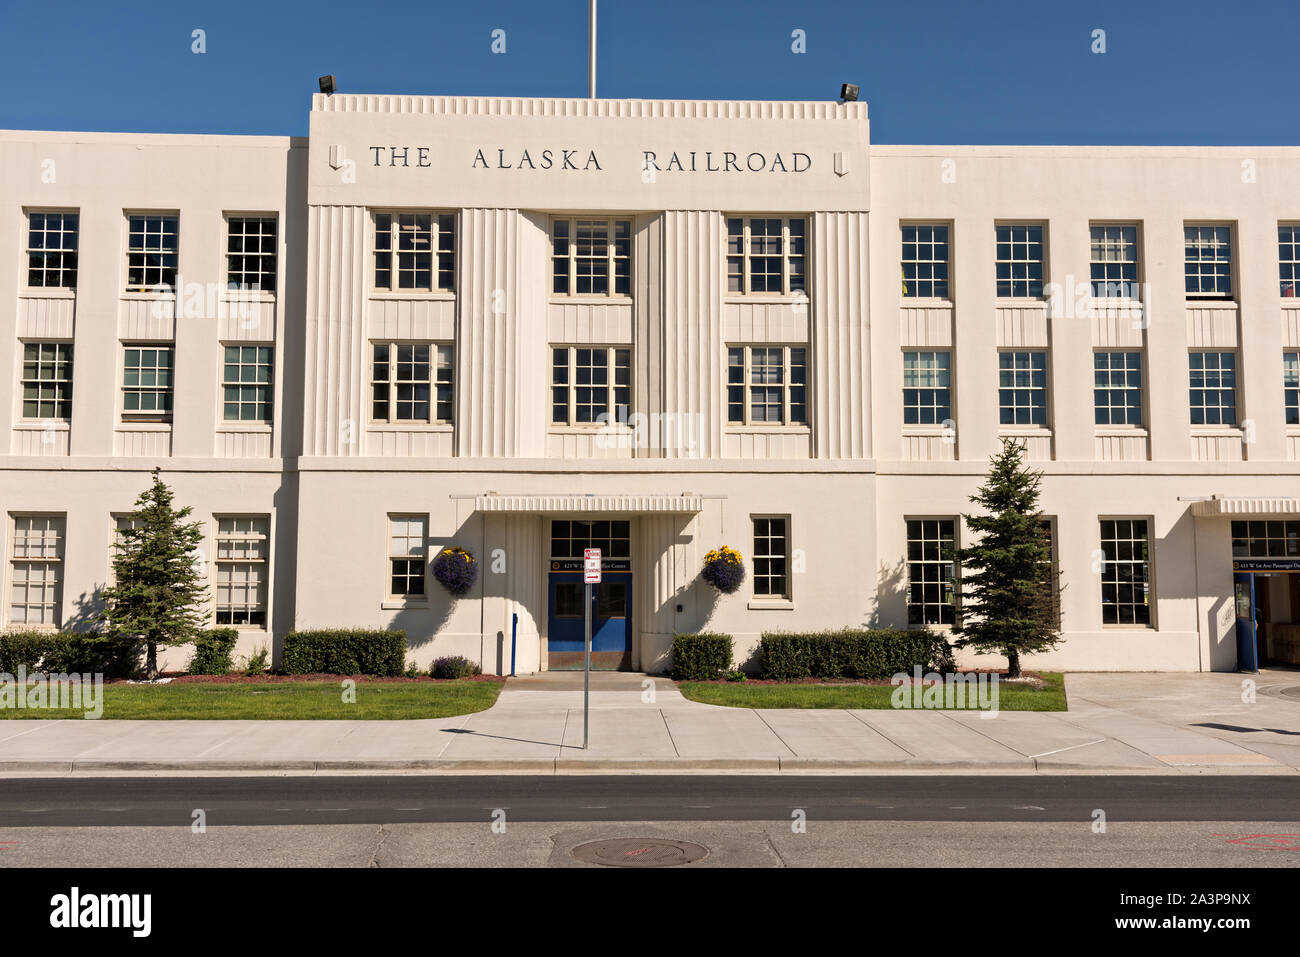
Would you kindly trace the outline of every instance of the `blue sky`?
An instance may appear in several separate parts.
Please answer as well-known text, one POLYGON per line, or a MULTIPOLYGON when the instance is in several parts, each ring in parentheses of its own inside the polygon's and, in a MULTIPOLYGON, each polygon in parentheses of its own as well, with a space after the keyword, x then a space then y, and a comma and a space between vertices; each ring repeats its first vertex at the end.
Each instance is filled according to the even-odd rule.
MULTIPOLYGON (((602 0, 600 21, 600 94, 604 97, 834 99, 842 81, 857 82, 870 106, 873 141, 884 143, 1208 144, 1293 145, 1300 141, 1300 70, 1294 50, 1300 32, 1298 0, 918 0, 899 2, 825 0, 602 0), (807 53, 791 52, 793 30, 805 30, 807 53), (1092 53, 1094 29, 1105 30, 1106 53, 1092 53)), ((581 96, 586 94, 586 0, 299 2, 295 0, 170 0, 0 0, 0 80, 8 94, 0 105, 0 128, 111 131, 306 134, 309 98, 321 73, 335 73, 344 92, 581 96), (506 54, 491 53, 492 30, 506 30, 506 54), (206 53, 190 52, 194 29, 206 30, 206 53)))

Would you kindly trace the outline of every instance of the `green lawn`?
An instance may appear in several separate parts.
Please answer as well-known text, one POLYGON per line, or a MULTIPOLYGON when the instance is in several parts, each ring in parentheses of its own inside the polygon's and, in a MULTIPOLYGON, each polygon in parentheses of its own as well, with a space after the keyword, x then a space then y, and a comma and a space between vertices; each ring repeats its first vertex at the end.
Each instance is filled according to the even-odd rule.
MULTIPOLYGON (((162 685, 111 684, 104 686, 103 719, 418 719, 447 717, 486 710, 495 702, 504 683, 493 681, 404 682, 356 681, 354 704, 343 703, 341 680, 269 683, 173 683, 162 685)), ((40 710, 0 708, 0 718, 82 718, 84 711, 44 709, 40 710)))
MULTIPOLYGON (((893 709, 891 698, 896 689, 890 685, 793 683, 787 684, 763 684, 743 682, 680 682, 678 686, 684 696, 693 701, 716 705, 747 708, 893 709)), ((998 687, 998 709, 1009 711, 1066 711, 1067 707, 1063 673, 1040 673, 1046 685, 1040 690, 1000 683, 998 687)))

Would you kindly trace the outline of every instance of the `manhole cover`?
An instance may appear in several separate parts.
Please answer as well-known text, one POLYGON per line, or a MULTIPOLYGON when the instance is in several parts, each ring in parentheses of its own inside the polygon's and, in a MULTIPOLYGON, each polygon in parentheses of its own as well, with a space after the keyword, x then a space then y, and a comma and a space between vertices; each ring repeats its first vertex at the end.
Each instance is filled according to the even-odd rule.
POLYGON ((692 842, 657 839, 615 839, 585 843, 574 848, 571 853, 577 860, 611 866, 630 867, 665 867, 691 863, 705 857, 708 852, 706 847, 692 842))

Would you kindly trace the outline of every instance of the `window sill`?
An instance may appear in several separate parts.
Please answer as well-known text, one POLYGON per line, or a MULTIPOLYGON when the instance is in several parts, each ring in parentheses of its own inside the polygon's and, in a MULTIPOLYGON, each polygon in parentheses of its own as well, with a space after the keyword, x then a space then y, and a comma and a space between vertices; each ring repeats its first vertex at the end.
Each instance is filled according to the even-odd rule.
POLYGON ((430 607, 427 600, 413 601, 398 599, 387 599, 381 602, 381 610, 426 610, 430 607))
POLYGON ((176 290, 171 287, 164 287, 161 291, 157 289, 126 288, 120 294, 121 299, 129 301, 176 301, 176 290))
POLYGON ((1144 438, 1149 436, 1149 430, 1141 426, 1123 426, 1111 425, 1096 428, 1095 433, 1097 437, 1142 437, 1144 438))
POLYGON ((736 424, 726 426, 724 430, 725 434, 778 434, 801 435, 810 434, 811 430, 808 425, 742 425, 736 424))
POLYGON ((1237 300, 1229 298, 1213 297, 1201 299, 1188 297, 1185 301, 1186 307, 1203 308, 1216 308, 1225 310, 1236 309, 1238 305, 1237 300))
POLYGON ((1019 437, 1023 436, 1032 437, 1052 437, 1053 431, 1050 427, 1038 426, 1028 426, 1000 425, 998 429, 998 437, 1019 437))
POLYGON ((790 304, 788 305, 800 304, 807 305, 811 299, 808 295, 776 294, 757 293, 753 294, 740 294, 732 293, 724 296, 724 305, 730 305, 753 304, 758 303, 771 305, 790 304))
POLYGON ((456 293, 443 290, 372 290, 367 294, 371 300, 421 300, 456 301, 456 293))
POLYGON ((552 305, 612 304, 617 305, 631 305, 635 302, 631 295, 622 295, 579 294, 571 295, 551 294, 548 301, 552 305))
POLYGON ((1190 434, 1194 437, 1242 437, 1244 433, 1243 429, 1238 426, 1198 426, 1192 425, 1190 434))
POLYGON ((43 431, 50 430, 60 432, 70 431, 70 420, 64 419, 52 420, 30 419, 23 419, 15 424, 14 429, 20 431, 43 431))
POLYGON ((1102 632, 1147 632, 1155 634, 1157 630, 1153 625, 1135 624, 1106 624, 1102 623, 1102 632))
POLYGON ((118 424, 117 429, 129 429, 144 432, 167 432, 172 430, 172 422, 168 420, 135 420, 123 419, 118 424))
POLYGON ((795 604, 792 600, 786 599, 767 599, 755 598, 748 601, 747 606, 749 610, 784 610, 789 611, 795 609, 795 604))
POLYGON ((902 426, 902 434, 910 436, 942 436, 949 433, 950 427, 939 424, 928 424, 904 423, 902 426))
POLYGON ((222 291, 222 299, 227 302, 251 302, 274 303, 278 297, 275 292, 268 290, 248 290, 228 288, 222 291))
POLYGON ((19 294, 20 298, 37 299, 55 299, 72 300, 76 298, 77 292, 76 288, 58 287, 23 287, 19 294))
POLYGON ((946 308, 952 309, 954 305, 954 300, 950 298, 936 297, 919 297, 905 296, 901 298, 900 305, 901 308, 915 307, 946 308))
MULTIPOLYGON (((1010 308, 1032 306, 1041 306, 1046 308, 1050 300, 1045 297, 1034 297, 1026 296, 1024 297, 995 297, 994 304, 995 308, 1010 308)), ((1015 351, 1022 351, 1018 349, 1015 351)))
POLYGON ((438 432, 447 433, 455 432, 454 425, 449 423, 407 422, 371 422, 367 424, 368 431, 380 431, 438 432))
POLYGON ((217 425, 217 433, 271 433, 273 428, 271 423, 261 422, 228 422, 223 421, 217 425))

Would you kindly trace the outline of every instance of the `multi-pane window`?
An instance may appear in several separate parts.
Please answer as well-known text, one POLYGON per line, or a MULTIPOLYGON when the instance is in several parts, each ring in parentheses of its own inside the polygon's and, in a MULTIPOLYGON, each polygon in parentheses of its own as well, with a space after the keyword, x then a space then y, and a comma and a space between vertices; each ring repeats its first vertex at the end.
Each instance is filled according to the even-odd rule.
POLYGON ((1278 255, 1279 263, 1280 295, 1287 298, 1296 297, 1300 288, 1300 224, 1283 224, 1278 226, 1278 255))
POLYGON ((1231 227, 1226 225, 1185 225, 1185 290, 1187 299, 1230 299, 1232 295, 1232 250, 1231 227))
POLYGON ((951 385, 950 352, 946 350, 930 351, 903 351, 903 404, 904 424, 940 425, 951 418, 951 385))
POLYGON ((630 523, 626 520, 552 520, 551 525, 551 558, 556 559, 582 559, 586 548, 601 548, 602 560, 617 559, 630 560, 630 523))
POLYGON ((1090 274, 1093 296, 1099 298, 1140 299, 1138 281, 1138 246, 1136 225, 1111 225, 1094 225, 1090 227, 1090 274))
POLYGON ((28 259, 27 286, 32 287, 47 287, 76 288, 79 214, 72 212, 30 212, 27 248, 28 259))
POLYGON ((265 627, 267 622, 267 591, 269 548, 269 519, 264 516, 217 517, 215 619, 217 625, 241 625, 265 627))
POLYGON ((427 541, 426 540, 427 517, 419 515, 396 515, 389 518, 389 541, 390 595, 396 597, 421 597, 425 595, 427 541))
POLYGON ((1300 520, 1243 520, 1231 522, 1232 554, 1233 558, 1268 557, 1300 558, 1300 520))
POLYGON ((140 419, 169 419, 172 413, 174 353, 173 346, 127 345, 124 349, 123 394, 122 410, 125 418, 140 419))
POLYGON ((1150 588, 1148 536, 1148 522, 1144 519, 1101 519, 1100 524, 1101 548, 1103 556, 1101 575, 1102 607, 1102 624, 1135 625, 1150 625, 1150 588))
POLYGON ((454 399, 454 347, 448 343, 374 343, 372 358, 372 422, 451 423, 453 419, 454 399))
POLYGON ((229 421, 270 422, 272 417, 273 375, 272 347, 255 345, 228 346, 224 347, 223 382, 223 419, 229 421))
POLYGON ((374 217, 375 227, 375 289, 391 291, 455 291, 455 214, 402 212, 398 213, 376 213, 374 217))
POLYGON ((627 422, 630 404, 631 350, 624 348, 597 346, 553 347, 552 370, 552 424, 569 425, 627 422))
POLYGON ((728 348, 728 378, 727 383, 728 423, 740 425, 807 425, 807 348, 800 346, 737 346, 728 348))
POLYGON ((1043 294, 1044 260, 1043 225, 1005 224, 996 226, 995 232, 996 246, 996 295, 1002 298, 1041 298, 1043 294))
POLYGON ((1049 596, 1044 610, 1048 620, 1052 627, 1059 629, 1061 624, 1060 585, 1060 572, 1053 518, 1043 517, 1039 523, 1039 529, 1045 543, 1047 558, 1041 569, 1043 588, 1049 596))
POLYGON ((1047 425, 1047 353, 1043 351, 1004 351, 999 353, 999 422, 1005 425, 1047 425))
POLYGON ((906 519, 908 575, 908 622, 913 625, 936 624, 953 624, 955 617, 955 519, 906 519))
POLYGON ((902 228, 902 296, 906 298, 949 298, 949 229, 948 225, 904 224, 902 228))
POLYGON ((127 291, 145 291, 159 287, 175 288, 178 259, 178 217, 174 215, 150 214, 133 214, 128 216, 128 270, 127 291))
POLYGON ((256 217, 232 216, 227 218, 228 237, 227 244, 227 288, 242 290, 274 291, 276 287, 277 239, 277 221, 275 217, 256 217))
POLYGON ((1191 425, 1236 425, 1236 352, 1192 351, 1189 355, 1189 396, 1191 425))
POLYGON ((1094 355, 1094 398, 1095 424, 1110 426, 1142 426, 1142 372, 1141 353, 1136 351, 1121 352, 1097 351, 1094 355))
POLYGON ((13 533, 10 566, 10 597, 8 621, 12 625, 60 625, 60 596, 63 573, 62 563, 64 550, 65 516, 33 515, 14 515, 13 520, 13 533))
POLYGON ((777 598, 790 598, 788 518, 782 517, 753 517, 754 550, 753 554, 754 576, 754 597, 777 598))
POLYGON ((625 296, 630 295, 631 220, 575 219, 557 219, 552 222, 552 292, 557 295, 625 296))
POLYGON ((754 217, 750 218, 728 218, 727 223, 727 288, 730 293, 745 294, 793 295, 806 291, 806 266, 807 258, 806 239, 807 221, 801 218, 754 217))
POLYGON ((73 346, 66 343, 28 342, 23 344, 23 362, 21 379, 22 395, 22 418, 27 419, 47 419, 66 420, 71 418, 72 373, 73 346))
POLYGON ((1283 353, 1283 376, 1285 419, 1287 425, 1300 425, 1300 352, 1291 351, 1283 353))

